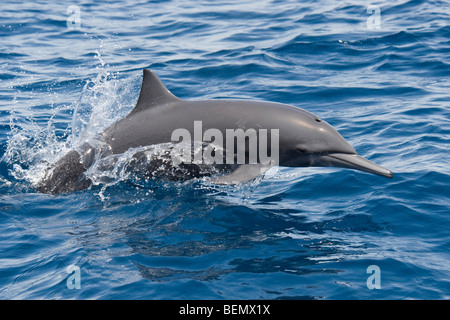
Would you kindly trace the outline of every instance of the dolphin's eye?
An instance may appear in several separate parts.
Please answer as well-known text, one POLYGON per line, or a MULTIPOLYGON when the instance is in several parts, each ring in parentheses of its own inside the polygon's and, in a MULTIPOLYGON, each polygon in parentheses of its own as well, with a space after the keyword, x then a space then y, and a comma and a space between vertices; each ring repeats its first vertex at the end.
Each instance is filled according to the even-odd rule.
POLYGON ((298 153, 305 153, 308 151, 304 148, 298 148, 296 149, 298 153))
POLYGON ((316 123, 317 122, 321 122, 322 120, 318 118, 315 118, 316 123))

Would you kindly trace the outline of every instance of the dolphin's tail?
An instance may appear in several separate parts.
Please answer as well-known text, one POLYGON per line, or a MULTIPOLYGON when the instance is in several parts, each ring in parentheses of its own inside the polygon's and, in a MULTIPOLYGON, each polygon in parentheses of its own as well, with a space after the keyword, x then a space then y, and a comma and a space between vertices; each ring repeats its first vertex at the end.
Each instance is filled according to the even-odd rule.
POLYGON ((52 194, 67 193, 84 189, 90 186, 91 181, 85 177, 84 173, 86 169, 82 162, 81 156, 76 150, 72 150, 54 164, 53 168, 49 170, 46 176, 39 184, 37 188, 37 192, 52 194))

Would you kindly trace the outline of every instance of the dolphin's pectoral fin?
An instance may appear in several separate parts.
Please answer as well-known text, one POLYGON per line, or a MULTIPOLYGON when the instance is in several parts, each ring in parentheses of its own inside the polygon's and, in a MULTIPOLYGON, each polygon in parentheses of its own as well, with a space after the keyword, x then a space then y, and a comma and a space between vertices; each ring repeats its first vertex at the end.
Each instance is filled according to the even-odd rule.
POLYGON ((140 93, 138 101, 135 107, 132 112, 133 113, 174 102, 182 100, 178 98, 170 92, 156 75, 151 71, 147 69, 144 69, 143 74, 143 79, 140 93))
POLYGON ((263 174, 272 167, 270 165, 256 164, 243 164, 233 171, 231 173, 212 178, 209 180, 211 183, 225 185, 233 185, 248 182, 253 180, 257 178, 263 174))

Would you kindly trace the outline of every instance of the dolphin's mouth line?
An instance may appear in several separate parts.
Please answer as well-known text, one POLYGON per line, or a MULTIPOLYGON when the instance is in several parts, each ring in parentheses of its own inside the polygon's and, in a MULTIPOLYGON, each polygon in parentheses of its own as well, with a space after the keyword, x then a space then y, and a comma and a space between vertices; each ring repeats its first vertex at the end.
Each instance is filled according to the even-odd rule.
POLYGON ((320 157, 320 161, 322 165, 347 168, 354 169, 371 173, 386 177, 391 178, 393 177, 393 173, 389 170, 370 161, 356 154, 336 153, 330 153, 320 157))

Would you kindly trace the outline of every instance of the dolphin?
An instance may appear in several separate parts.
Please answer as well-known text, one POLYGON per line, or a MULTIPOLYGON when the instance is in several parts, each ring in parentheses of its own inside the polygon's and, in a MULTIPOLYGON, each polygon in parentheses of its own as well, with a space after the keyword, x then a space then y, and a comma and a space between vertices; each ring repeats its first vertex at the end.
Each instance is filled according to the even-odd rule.
MULTIPOLYGON (((202 128, 212 128, 225 136, 228 130, 241 130, 255 129, 278 130, 277 150, 271 150, 272 144, 267 146, 267 153, 278 153, 277 163, 267 163, 249 162, 247 152, 245 163, 206 165, 199 163, 182 163, 176 167, 166 155, 148 162, 144 151, 136 152, 131 160, 137 170, 144 172, 147 177, 156 171, 169 172, 173 179, 178 180, 207 176, 213 184, 236 184, 252 181, 274 165, 290 167, 339 167, 359 170, 389 178, 394 177, 392 172, 358 155, 354 148, 328 123, 311 113, 300 108, 284 104, 272 102, 224 99, 199 101, 185 101, 172 94, 153 71, 144 68, 140 94, 135 108, 124 118, 115 123, 100 134, 96 142, 88 142, 69 152, 49 167, 45 177, 37 186, 38 192, 54 194, 66 193, 87 188, 92 184, 85 172, 100 159, 111 159, 130 150, 157 145, 174 145, 173 134, 177 129, 183 128, 192 135, 196 134, 195 123, 201 121, 202 128), (217 171, 205 170, 205 166, 219 168, 217 171)), ((236 148, 227 153, 238 152, 236 148)), ((261 130, 255 132, 261 136, 261 130)))

